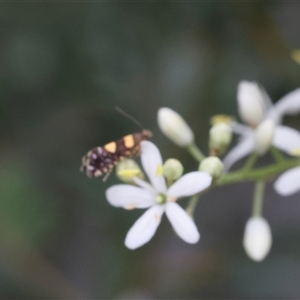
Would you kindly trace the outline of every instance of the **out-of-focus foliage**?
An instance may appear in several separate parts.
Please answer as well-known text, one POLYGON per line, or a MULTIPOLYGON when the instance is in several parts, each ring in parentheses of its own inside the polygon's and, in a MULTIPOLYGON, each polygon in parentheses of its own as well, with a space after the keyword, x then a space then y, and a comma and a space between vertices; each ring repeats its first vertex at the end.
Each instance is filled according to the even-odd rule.
MULTIPOLYGON (((271 225, 274 243, 270 256, 260 264, 250 261, 243 252, 242 241, 244 226, 251 212, 252 185, 246 183, 213 191, 201 199, 195 218, 202 239, 196 246, 187 245, 177 238, 165 220, 152 241, 137 251, 127 250, 123 243, 126 232, 142 211, 126 211, 108 206, 104 194, 105 189, 118 181, 113 174, 105 184, 99 179, 90 180, 79 171, 81 156, 92 147, 103 144, 139 129, 113 109, 118 105, 138 119, 155 134, 153 140, 159 147, 165 159, 172 157, 179 158, 187 171, 195 169, 195 162, 181 149, 174 146, 159 133, 156 121, 158 107, 169 106, 183 115, 195 132, 197 144, 207 153, 207 142, 210 116, 222 113, 236 116, 236 86, 241 79, 261 82, 274 100, 300 86, 300 66, 291 56, 294 50, 300 49, 299 25, 300 4, 296 2, 261 1, 253 2, 94 2, 0 2, 0 212, 0 299, 20 298, 91 299, 234 299, 249 298, 253 299, 300 298, 300 247, 299 194, 284 200, 276 195, 270 185, 267 190, 264 213, 271 225)), ((284 119, 287 125, 300 129, 299 116, 284 119)))

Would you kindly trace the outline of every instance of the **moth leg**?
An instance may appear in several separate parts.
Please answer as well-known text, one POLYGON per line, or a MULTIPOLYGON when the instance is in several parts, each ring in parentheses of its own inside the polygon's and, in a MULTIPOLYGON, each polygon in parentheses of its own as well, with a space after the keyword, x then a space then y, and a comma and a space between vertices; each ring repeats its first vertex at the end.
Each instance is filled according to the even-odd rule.
POLYGON ((133 151, 132 156, 139 156, 141 153, 141 147, 138 145, 133 151))
POLYGON ((110 175, 112 171, 112 169, 109 169, 103 178, 102 182, 106 182, 106 181, 110 175))

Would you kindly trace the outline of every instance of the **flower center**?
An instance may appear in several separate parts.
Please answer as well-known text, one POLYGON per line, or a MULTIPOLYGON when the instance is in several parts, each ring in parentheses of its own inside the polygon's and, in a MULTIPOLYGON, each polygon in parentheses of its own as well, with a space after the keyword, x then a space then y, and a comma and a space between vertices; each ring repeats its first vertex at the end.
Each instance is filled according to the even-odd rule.
POLYGON ((162 194, 158 194, 155 199, 155 202, 158 204, 164 204, 167 202, 167 198, 166 195, 162 194))

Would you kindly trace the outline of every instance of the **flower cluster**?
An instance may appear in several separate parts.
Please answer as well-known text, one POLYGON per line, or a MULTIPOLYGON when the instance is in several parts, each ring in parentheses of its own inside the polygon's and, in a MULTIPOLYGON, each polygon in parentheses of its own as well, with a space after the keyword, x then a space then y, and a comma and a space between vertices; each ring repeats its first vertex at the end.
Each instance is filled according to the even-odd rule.
MULTIPOLYGON (((255 153, 260 156, 266 153, 269 149, 272 146, 290 155, 298 153, 300 148, 300 134, 297 130, 281 125, 282 119, 285 114, 297 114, 300 110, 300 88, 288 94, 273 105, 269 97, 263 88, 254 82, 243 81, 239 83, 237 96, 239 112, 241 119, 248 125, 243 125, 236 122, 232 123, 232 130, 241 136, 239 143, 228 153, 224 159, 225 168, 229 170, 232 165, 238 160, 251 153, 255 153)), ((251 217, 246 224, 243 244, 246 252, 252 260, 259 261, 263 260, 268 253, 271 247, 272 240, 270 227, 267 221, 261 217, 261 211, 259 215, 251 217)), ((286 196, 300 190, 300 166, 287 171, 283 174, 275 181, 274 188, 281 195, 286 196)))
POLYGON ((255 261, 262 261, 270 251, 272 242, 272 236, 270 227, 267 221, 263 216, 263 206, 265 182, 279 175, 274 184, 275 191, 282 196, 288 196, 300 191, 300 133, 295 129, 282 125, 283 115, 294 115, 300 112, 300 88, 288 94, 274 104, 262 86, 254 82, 242 81, 238 84, 237 93, 238 112, 244 124, 236 122, 230 117, 222 115, 215 116, 211 120, 212 126, 209 132, 208 148, 209 152, 207 156, 196 146, 194 133, 185 120, 175 111, 169 108, 161 108, 158 112, 158 124, 163 134, 178 146, 188 151, 199 164, 195 171, 183 175, 183 165, 176 159, 169 159, 163 163, 161 155, 157 147, 151 141, 141 141, 139 145, 143 172, 134 160, 124 160, 117 166, 117 176, 125 183, 112 186, 106 190, 106 198, 111 205, 129 210, 134 209, 146 209, 129 230, 125 239, 125 245, 130 249, 135 249, 150 241, 154 235, 165 213, 175 232, 185 242, 193 244, 199 241, 200 234, 193 220, 193 214, 201 193, 213 187, 248 180, 254 181, 253 211, 245 227, 243 242, 244 249, 248 256, 255 261), (257 160, 268 152, 275 158, 272 166, 260 167, 256 165, 257 160), (230 173, 231 168, 237 161, 249 156, 242 168, 230 173), (236 145, 222 158, 230 145, 233 133, 238 134, 239 139, 236 145), (176 201, 183 197, 191 197, 187 206, 184 210, 176 201))
POLYGON ((121 184, 113 186, 107 189, 106 194, 107 199, 111 205, 127 209, 142 208, 147 208, 146 212, 136 221, 129 231, 125 239, 125 245, 131 249, 135 249, 147 243, 154 235, 161 221, 161 216, 165 213, 175 231, 185 242, 193 244, 199 240, 200 235, 195 224, 192 219, 176 202, 180 198, 194 195, 206 189, 210 186, 212 179, 208 173, 197 171, 186 174, 180 178, 168 188, 163 173, 163 162, 158 148, 152 143, 144 140, 141 144, 141 160, 143 168, 150 181, 150 184, 136 177, 133 180, 137 186, 125 184, 121 184))
POLYGON ((240 135, 240 142, 228 153, 224 159, 225 168, 229 170, 234 163, 240 159, 254 152, 260 155, 264 155, 271 145, 291 155, 300 148, 300 133, 296 130, 280 124, 282 117, 286 114, 295 114, 300 111, 300 88, 288 94, 273 105, 265 90, 256 83, 253 82, 241 81, 238 86, 237 98, 240 116, 246 125, 240 124, 236 122, 232 122, 232 131, 240 135))

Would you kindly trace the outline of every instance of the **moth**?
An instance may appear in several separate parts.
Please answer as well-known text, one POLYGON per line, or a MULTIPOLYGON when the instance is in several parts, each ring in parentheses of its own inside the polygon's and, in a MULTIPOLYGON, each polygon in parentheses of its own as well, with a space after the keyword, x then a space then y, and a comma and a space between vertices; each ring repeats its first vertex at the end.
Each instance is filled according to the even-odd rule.
MULTIPOLYGON (((124 137, 115 141, 110 142, 106 144, 102 147, 99 146, 92 149, 82 158, 82 164, 80 168, 81 171, 85 172, 87 176, 91 178, 100 176, 105 174, 103 181, 105 181, 108 177, 114 168, 119 162, 125 158, 130 158, 134 156, 139 154, 140 150, 140 143, 144 140, 148 140, 153 136, 150 130, 142 129, 142 131, 124 136, 124 137)), ((142 126, 139 122, 119 108, 115 108, 120 112, 142 128, 142 126)))

